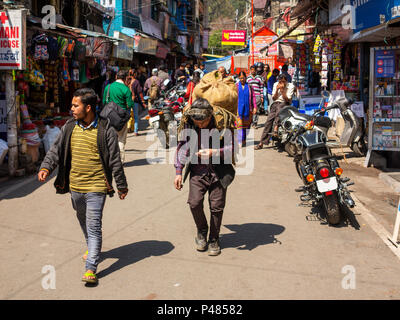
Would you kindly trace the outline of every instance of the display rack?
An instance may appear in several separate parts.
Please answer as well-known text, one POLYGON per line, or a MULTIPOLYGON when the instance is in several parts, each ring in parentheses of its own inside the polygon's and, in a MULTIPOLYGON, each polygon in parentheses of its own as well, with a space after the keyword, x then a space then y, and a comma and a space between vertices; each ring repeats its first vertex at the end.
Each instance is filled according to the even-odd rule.
POLYGON ((375 47, 370 49, 370 75, 369 98, 369 115, 368 152, 365 161, 365 166, 369 166, 372 151, 400 151, 400 55, 400 46, 388 46, 384 47, 375 47))

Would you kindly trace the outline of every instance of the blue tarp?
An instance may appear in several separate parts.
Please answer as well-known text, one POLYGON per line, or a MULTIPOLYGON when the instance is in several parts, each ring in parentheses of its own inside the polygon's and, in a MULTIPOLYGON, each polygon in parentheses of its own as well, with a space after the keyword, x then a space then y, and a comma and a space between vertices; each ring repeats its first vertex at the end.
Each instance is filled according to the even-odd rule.
POLYGON ((229 73, 231 66, 231 56, 226 56, 226 57, 210 60, 204 62, 205 68, 208 71, 206 72, 210 72, 216 70, 221 66, 225 67, 225 68, 228 72, 229 73))

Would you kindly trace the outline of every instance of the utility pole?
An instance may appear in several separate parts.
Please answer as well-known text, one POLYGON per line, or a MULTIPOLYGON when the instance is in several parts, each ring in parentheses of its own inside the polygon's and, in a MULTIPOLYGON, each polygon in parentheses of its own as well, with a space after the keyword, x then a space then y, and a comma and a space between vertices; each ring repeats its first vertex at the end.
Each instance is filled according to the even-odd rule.
POLYGON ((235 24, 235 30, 237 30, 238 20, 238 15, 239 11, 240 10, 236 9, 236 13, 235 24))
POLYGON ((254 8, 253 1, 255 0, 251 0, 251 13, 252 17, 251 22, 251 32, 252 36, 251 41, 252 47, 251 45, 252 52, 251 50, 252 60, 252 65, 254 65, 254 8))
POLYGON ((8 154, 8 161, 9 175, 14 176, 18 168, 18 144, 17 125, 16 121, 17 117, 16 107, 15 84, 13 78, 12 71, 5 71, 5 82, 7 113, 7 141, 9 149, 8 154))

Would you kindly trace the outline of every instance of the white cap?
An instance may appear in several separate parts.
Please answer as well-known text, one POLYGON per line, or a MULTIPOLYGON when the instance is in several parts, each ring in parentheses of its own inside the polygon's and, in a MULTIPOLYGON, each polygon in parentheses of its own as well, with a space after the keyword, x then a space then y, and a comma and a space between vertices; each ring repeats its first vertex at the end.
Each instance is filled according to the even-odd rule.
POLYGON ((157 67, 156 69, 155 67, 153 70, 152 68, 152 73, 157 73, 158 71, 157 67))

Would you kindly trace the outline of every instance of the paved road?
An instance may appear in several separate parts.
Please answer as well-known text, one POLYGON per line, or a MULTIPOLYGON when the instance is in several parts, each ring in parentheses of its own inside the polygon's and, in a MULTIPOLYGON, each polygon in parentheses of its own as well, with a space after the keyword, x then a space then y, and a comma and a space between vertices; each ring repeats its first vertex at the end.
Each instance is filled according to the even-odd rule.
MULTIPOLYGON (((230 188, 221 231, 222 254, 215 258, 194 250, 195 227, 187 205, 188 185, 180 193, 173 188, 174 169, 172 164, 148 164, 145 151, 152 142, 146 141, 145 136, 135 137, 128 135, 126 172, 130 187, 127 199, 108 198, 104 212, 102 261, 99 267, 100 284, 95 288, 87 288, 80 280, 85 268, 80 256, 85 252, 83 236, 71 206, 70 195, 56 195, 52 184, 55 178, 43 185, 30 181, 6 196, 0 202, 0 299, 7 299, 383 299, 400 298, 400 260, 383 242, 362 216, 356 212, 352 216, 356 223, 330 227, 319 216, 320 212, 309 207, 299 206, 298 194, 293 191, 300 183, 290 157, 269 148, 255 153, 255 168, 251 175, 238 176, 230 188), (53 266, 55 271, 55 289, 44 289, 49 282, 42 281, 48 274, 45 266, 53 266), (352 274, 354 282, 348 280, 352 274)), ((258 130, 257 137, 262 133, 258 130)))

